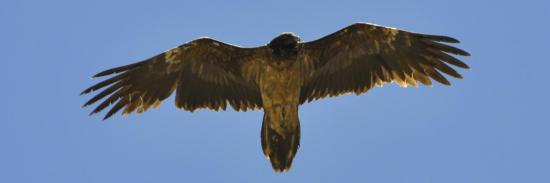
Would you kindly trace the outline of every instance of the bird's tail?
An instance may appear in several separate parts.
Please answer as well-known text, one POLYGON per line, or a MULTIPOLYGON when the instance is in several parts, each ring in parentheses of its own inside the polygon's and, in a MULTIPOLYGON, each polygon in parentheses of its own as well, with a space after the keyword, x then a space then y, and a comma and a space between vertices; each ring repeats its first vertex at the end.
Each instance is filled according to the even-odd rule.
POLYGON ((273 120, 276 118, 270 118, 268 113, 265 113, 264 115, 261 133, 261 142, 264 154, 271 162, 273 169, 278 172, 283 172, 289 170, 292 164, 293 159, 296 153, 299 146, 300 138, 300 127, 297 115, 289 120, 296 120, 289 123, 291 121, 287 121, 273 120))

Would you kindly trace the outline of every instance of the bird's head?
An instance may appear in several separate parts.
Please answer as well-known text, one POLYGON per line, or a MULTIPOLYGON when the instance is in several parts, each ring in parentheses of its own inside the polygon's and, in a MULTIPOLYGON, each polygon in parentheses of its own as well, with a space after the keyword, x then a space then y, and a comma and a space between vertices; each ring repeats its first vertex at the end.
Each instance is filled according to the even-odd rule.
POLYGON ((271 41, 268 45, 268 47, 272 50, 274 55, 278 56, 287 57, 296 56, 296 55, 298 51, 298 45, 300 41, 299 37, 292 33, 282 33, 271 41))

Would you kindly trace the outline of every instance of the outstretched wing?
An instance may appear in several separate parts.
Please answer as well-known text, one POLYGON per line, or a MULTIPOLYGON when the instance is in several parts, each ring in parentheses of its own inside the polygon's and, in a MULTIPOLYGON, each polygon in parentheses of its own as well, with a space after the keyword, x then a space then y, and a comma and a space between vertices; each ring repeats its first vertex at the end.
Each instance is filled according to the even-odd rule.
POLYGON ((451 54, 469 56, 469 53, 457 48, 442 43, 440 42, 456 43, 460 42, 452 37, 433 35, 429 35, 409 32, 387 27, 363 23, 356 23, 332 34, 311 42, 302 43, 302 60, 309 68, 310 74, 301 90, 301 103, 331 96, 335 96, 351 92, 358 94, 364 93, 376 85, 381 86, 385 83, 394 82, 404 87, 410 85, 417 86, 418 82, 431 86, 431 78, 445 85, 450 85, 449 81, 438 71, 457 78, 463 77, 447 64, 463 68, 469 68, 466 64, 450 55, 451 54))
POLYGON ((90 105, 103 98, 108 97, 94 109, 91 114, 97 113, 112 104, 114 105, 105 116, 104 120, 123 108, 123 115, 136 111, 140 113, 146 111, 150 106, 157 107, 161 101, 169 97, 174 90, 176 91, 176 107, 191 111, 200 108, 207 108, 215 110, 226 109, 227 102, 236 110, 256 109, 263 107, 257 83, 243 77, 243 75, 254 75, 255 70, 242 68, 254 68, 256 53, 256 48, 242 48, 230 45, 208 38, 200 38, 167 51, 144 61, 111 69, 98 73, 93 77, 99 77, 116 74, 112 77, 90 87, 81 93, 85 94, 106 87, 106 89, 99 93, 83 105, 90 105))

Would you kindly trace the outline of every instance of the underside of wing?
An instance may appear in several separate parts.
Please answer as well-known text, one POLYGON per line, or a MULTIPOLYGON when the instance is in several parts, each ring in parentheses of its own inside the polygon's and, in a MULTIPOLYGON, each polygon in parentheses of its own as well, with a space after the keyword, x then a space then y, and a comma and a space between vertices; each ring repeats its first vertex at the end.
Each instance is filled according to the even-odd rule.
POLYGON ((357 23, 315 41, 303 43, 305 57, 302 61, 311 67, 309 77, 303 87, 301 93, 301 103, 331 96, 335 96, 348 93, 362 94, 377 85, 381 86, 385 83, 394 82, 401 86, 416 86, 420 83, 427 85, 432 85, 431 79, 450 86, 450 82, 439 72, 442 72, 456 78, 463 78, 460 74, 448 65, 449 64, 462 68, 469 68, 466 64, 451 55, 470 56, 467 52, 443 43, 459 43, 456 39, 445 36, 421 34, 365 23, 357 23))
POLYGON ((83 95, 99 89, 105 88, 83 105, 90 105, 100 100, 104 99, 90 114, 97 113, 113 104, 112 107, 106 115, 105 120, 123 108, 123 114, 128 114, 134 111, 140 113, 158 105, 175 91, 176 95, 176 107, 191 111, 201 108, 206 108, 214 110, 225 109, 228 103, 236 110, 258 109, 262 107, 260 94, 256 84, 242 77, 241 67, 253 64, 254 48, 241 48, 223 43, 209 38, 201 38, 172 49, 144 61, 103 71, 93 77, 100 77, 110 75, 115 75, 82 91, 83 95))

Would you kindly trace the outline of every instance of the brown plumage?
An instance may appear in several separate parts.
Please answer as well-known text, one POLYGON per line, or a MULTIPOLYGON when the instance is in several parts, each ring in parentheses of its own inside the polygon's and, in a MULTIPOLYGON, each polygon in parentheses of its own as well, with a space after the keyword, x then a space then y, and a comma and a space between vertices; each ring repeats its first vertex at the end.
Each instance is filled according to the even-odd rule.
POLYGON ((106 88, 83 105, 87 106, 104 99, 90 114, 96 113, 112 105, 104 120, 121 110, 124 115, 136 111, 140 113, 157 106, 175 91, 176 95, 176 107, 189 111, 204 108, 215 110, 225 109, 228 104, 238 111, 264 109, 264 116, 261 134, 261 142, 264 153, 271 162, 275 171, 285 171, 289 169, 299 146, 300 130, 298 115, 299 105, 314 100, 349 93, 360 94, 366 92, 376 85, 394 82, 401 86, 416 86, 420 83, 431 86, 431 79, 446 85, 451 84, 440 72, 456 78, 463 77, 448 64, 463 68, 469 68, 466 64, 450 55, 470 56, 467 52, 443 43, 459 43, 452 37, 414 33, 367 23, 356 23, 336 32, 314 41, 301 43, 298 37, 291 33, 284 33, 272 40, 268 45, 252 48, 242 48, 207 38, 202 38, 192 41, 140 62, 103 71, 93 77, 100 77, 110 75, 114 76, 84 90, 82 94, 106 88))

